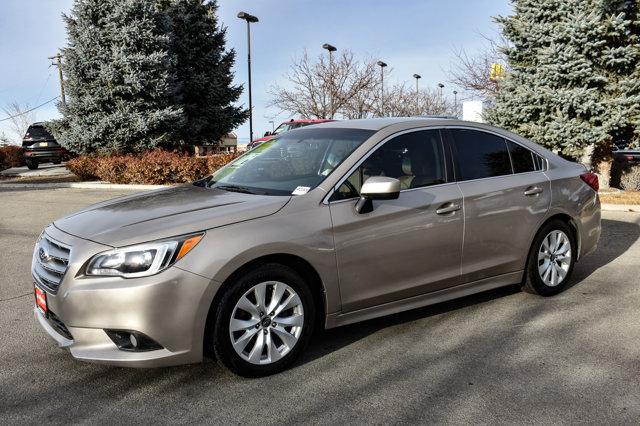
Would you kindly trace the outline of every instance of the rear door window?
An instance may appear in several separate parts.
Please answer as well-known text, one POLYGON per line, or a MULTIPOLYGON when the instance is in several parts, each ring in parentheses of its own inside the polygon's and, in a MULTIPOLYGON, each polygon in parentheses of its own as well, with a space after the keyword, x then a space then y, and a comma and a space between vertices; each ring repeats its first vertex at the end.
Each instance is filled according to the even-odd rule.
POLYGON ((451 129, 451 133, 456 151, 455 155, 458 165, 458 180, 471 180, 512 174, 512 167, 506 142, 504 138, 485 132, 467 129, 451 129))

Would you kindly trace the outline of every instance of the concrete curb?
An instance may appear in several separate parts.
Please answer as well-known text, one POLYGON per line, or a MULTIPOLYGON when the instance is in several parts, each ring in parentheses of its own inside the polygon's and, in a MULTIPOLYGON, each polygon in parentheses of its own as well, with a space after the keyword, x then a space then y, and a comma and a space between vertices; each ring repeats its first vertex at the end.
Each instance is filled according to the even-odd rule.
POLYGON ((632 205, 616 204, 602 203, 601 206, 601 210, 606 211, 616 211, 633 212, 640 213, 640 205, 632 205))
POLYGON ((46 183, 0 183, 0 189, 49 189, 64 188, 87 189, 112 190, 125 190, 140 191, 166 188, 169 186, 161 185, 138 185, 116 184, 97 182, 68 182, 46 183))

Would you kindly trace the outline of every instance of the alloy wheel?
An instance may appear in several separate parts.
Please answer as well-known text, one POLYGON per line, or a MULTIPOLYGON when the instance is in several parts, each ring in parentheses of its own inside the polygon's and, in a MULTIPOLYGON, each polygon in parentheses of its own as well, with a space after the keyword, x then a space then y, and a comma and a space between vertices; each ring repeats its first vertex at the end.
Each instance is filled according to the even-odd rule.
POLYGON ((571 244, 569 237, 562 231, 557 229, 550 232, 543 240, 538 253, 538 272, 541 279, 547 286, 552 287, 557 286, 563 282, 571 266, 572 257, 571 244))
POLYGON ((289 286, 279 281, 269 281, 257 284, 247 291, 238 301, 233 310, 229 326, 229 332, 232 345, 238 355, 247 362, 260 365, 270 364, 279 360, 292 350, 300 338, 304 325, 304 310, 300 296, 289 286))

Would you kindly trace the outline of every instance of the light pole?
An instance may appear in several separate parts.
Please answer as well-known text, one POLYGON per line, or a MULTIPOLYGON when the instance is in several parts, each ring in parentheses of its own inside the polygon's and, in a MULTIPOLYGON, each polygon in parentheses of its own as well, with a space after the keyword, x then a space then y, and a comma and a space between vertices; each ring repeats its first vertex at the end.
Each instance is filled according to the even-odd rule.
POLYGON ((443 93, 443 88, 445 87, 443 83, 438 83, 438 86, 440 90, 440 97, 442 97, 443 93))
POLYGON ((386 63, 382 61, 378 61, 377 64, 381 69, 381 101, 380 116, 384 118, 384 68, 388 66, 387 65, 386 63))
POLYGON ((329 52, 329 80, 330 102, 330 118, 333 119, 334 115, 334 99, 333 70, 333 66, 332 53, 338 49, 330 44, 326 43, 321 47, 329 52))
POLYGON ((416 115, 419 115, 420 112, 419 107, 419 79, 422 78, 421 75, 417 74, 414 74, 413 76, 416 80, 416 115))
POLYGON ((250 23, 256 23, 259 21, 257 17, 242 11, 238 13, 237 17, 247 22, 247 28, 248 64, 248 85, 249 107, 250 117, 249 115, 250 127, 250 137, 249 141, 252 142, 253 140, 253 131, 252 108, 252 90, 251 67, 251 46, 250 23))
POLYGON ((456 117, 458 117, 457 102, 457 96, 458 92, 455 90, 453 91, 454 97, 454 112, 456 117))

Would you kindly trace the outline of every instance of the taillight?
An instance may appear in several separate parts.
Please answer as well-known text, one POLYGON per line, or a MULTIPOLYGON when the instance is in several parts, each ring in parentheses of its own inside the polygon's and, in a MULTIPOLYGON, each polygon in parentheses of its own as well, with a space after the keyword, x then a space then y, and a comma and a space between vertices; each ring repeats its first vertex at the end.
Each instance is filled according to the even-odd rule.
POLYGON ((597 175, 593 173, 589 172, 588 173, 584 173, 580 175, 580 178, 590 187, 595 191, 597 192, 599 189, 599 183, 597 175))
POLYGON ((635 157, 631 155, 627 155, 626 154, 625 159, 629 161, 633 161, 635 157))

